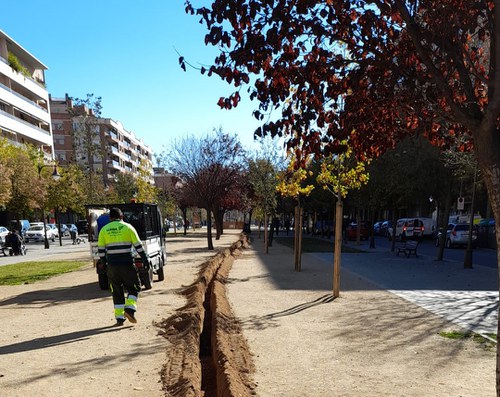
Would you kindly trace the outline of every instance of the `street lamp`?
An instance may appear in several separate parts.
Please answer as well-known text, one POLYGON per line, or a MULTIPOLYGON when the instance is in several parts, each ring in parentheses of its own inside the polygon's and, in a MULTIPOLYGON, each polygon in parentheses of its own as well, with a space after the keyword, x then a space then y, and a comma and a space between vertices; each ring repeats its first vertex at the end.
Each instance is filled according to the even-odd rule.
MULTIPOLYGON (((44 248, 47 249, 49 248, 49 242, 47 236, 46 222, 45 215, 45 209, 43 205, 42 206, 43 227, 44 229, 44 248)), ((53 165, 53 170, 52 177, 54 180, 58 180, 60 177, 56 165, 53 165)), ((47 167, 51 167, 52 165, 38 164, 38 178, 41 179, 41 172, 43 168, 47 167)))

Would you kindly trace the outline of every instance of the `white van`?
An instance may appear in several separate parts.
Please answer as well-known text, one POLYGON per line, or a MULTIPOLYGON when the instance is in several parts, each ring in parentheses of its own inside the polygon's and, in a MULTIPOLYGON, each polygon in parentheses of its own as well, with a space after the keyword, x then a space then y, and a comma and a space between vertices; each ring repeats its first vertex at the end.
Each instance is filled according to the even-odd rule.
POLYGON ((422 217, 416 217, 423 222, 423 226, 424 228, 422 232, 422 237, 426 238, 430 238, 435 237, 436 233, 436 223, 432 218, 422 217))
MULTIPOLYGON (((413 239, 422 237, 424 229, 424 225, 423 221, 416 217, 411 218, 404 218, 398 219, 396 223, 395 238, 396 240, 403 241, 407 239, 413 239)), ((389 240, 393 239, 392 238, 392 227, 389 231, 389 240)))

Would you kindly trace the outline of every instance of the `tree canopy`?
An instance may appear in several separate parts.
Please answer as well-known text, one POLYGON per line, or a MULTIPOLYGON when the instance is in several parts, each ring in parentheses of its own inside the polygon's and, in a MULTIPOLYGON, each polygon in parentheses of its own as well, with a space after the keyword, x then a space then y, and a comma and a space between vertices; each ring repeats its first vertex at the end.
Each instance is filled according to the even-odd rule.
POLYGON ((180 179, 179 186, 182 190, 182 197, 190 197, 191 205, 207 210, 207 230, 208 248, 213 250, 213 244, 211 238, 211 212, 218 219, 221 208, 229 209, 227 205, 237 205, 234 199, 234 190, 240 188, 239 180, 242 176, 245 154, 236 136, 225 133, 220 128, 212 134, 204 137, 187 136, 174 142, 171 146, 169 151, 162 156, 168 169, 180 179))
MULTIPOLYGON (((474 150, 485 183, 496 222, 497 240, 500 244, 500 101, 500 52, 497 45, 500 41, 500 5, 498 1, 475 0, 214 0, 209 7, 194 7, 194 1, 186 1, 186 12, 198 16, 207 29, 204 43, 217 47, 219 53, 209 66, 201 68, 201 73, 215 75, 236 88, 231 95, 217 100, 220 107, 230 109, 240 103, 242 86, 248 86, 249 97, 258 101, 254 116, 263 122, 256 135, 284 136, 289 149, 294 150, 298 166, 302 167, 311 153, 322 156, 345 151, 342 141, 346 138, 360 160, 379 156, 406 136, 423 135, 440 148, 454 147, 459 141, 458 151, 474 150), (265 118, 272 111, 279 112, 271 118, 265 118)), ((500 347, 497 351, 497 373, 500 374, 500 347)), ((497 376, 497 393, 500 397, 500 376, 497 376)), ((183 57, 179 59, 181 67, 187 68, 183 57)))
POLYGON ((377 155, 388 147, 393 147, 401 135, 424 133, 441 146, 458 133, 472 134, 482 122, 494 128, 500 107, 500 84, 496 71, 500 66, 495 49, 494 13, 500 14, 493 2, 474 0, 468 1, 340 0, 323 2, 303 0, 259 0, 230 2, 217 0, 209 7, 194 8, 187 0, 186 11, 200 16, 208 31, 204 43, 219 47, 220 53, 208 69, 202 68, 202 73, 215 74, 237 88, 229 98, 219 98, 219 106, 229 109, 238 105, 242 85, 250 84, 249 97, 259 100, 259 109, 253 114, 260 120, 273 109, 281 108, 281 118, 263 124, 255 133, 288 136, 288 146, 305 152, 340 151, 339 141, 349 137, 356 146, 377 155))

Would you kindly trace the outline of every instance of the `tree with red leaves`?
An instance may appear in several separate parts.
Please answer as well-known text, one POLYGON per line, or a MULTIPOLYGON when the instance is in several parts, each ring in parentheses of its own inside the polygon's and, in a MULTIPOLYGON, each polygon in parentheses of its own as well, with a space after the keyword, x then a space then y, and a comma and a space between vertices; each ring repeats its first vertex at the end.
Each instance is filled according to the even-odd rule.
MULTIPOLYGON (((321 155, 340 152, 343 148, 340 142, 346 139, 362 161, 366 156, 375 157, 392 147, 405 136, 423 135, 440 148, 453 147, 458 137, 462 143, 460 150, 473 150, 485 181, 496 223, 497 242, 500 247, 500 48, 500 1, 482 0, 214 0, 210 7, 196 7, 186 0, 186 12, 197 15, 208 30, 204 43, 218 47, 220 52, 211 66, 201 72, 219 77, 236 88, 233 94, 218 101, 220 107, 230 109, 239 103, 242 87, 247 86, 250 97, 260 103, 253 115, 264 122, 255 135, 284 136, 289 149, 294 149, 297 158, 305 160, 309 154, 321 155), (270 111, 280 112, 269 119, 264 118, 270 111)), ((500 374, 500 355, 497 354, 497 374, 500 374)), ((500 376, 497 376, 497 393, 500 397, 500 376)))
MULTIPOLYGON (((213 134, 200 138, 193 136, 186 136, 172 144, 168 151, 161 155, 161 157, 170 171, 179 178, 180 183, 176 184, 178 191, 175 196, 183 201, 178 203, 186 209, 189 205, 205 209, 207 214, 207 237, 208 249, 213 250, 212 231, 212 213, 217 223, 222 219, 221 212, 228 209, 235 209, 236 201, 235 196, 241 199, 240 180, 244 166, 245 154, 239 141, 235 135, 227 134, 220 130, 215 130, 213 134)), ((216 238, 218 239, 223 230, 221 225, 217 230, 216 238)))

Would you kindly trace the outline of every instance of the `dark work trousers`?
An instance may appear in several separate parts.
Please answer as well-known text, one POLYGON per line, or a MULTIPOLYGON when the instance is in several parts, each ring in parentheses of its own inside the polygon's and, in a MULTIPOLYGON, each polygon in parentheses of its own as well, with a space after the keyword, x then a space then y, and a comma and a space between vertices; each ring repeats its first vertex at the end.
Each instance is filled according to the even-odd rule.
POLYGON ((107 274, 112 291, 113 303, 116 305, 124 305, 125 301, 124 290, 128 291, 129 294, 137 297, 141 288, 139 277, 136 269, 133 264, 108 265, 107 266, 107 274))

